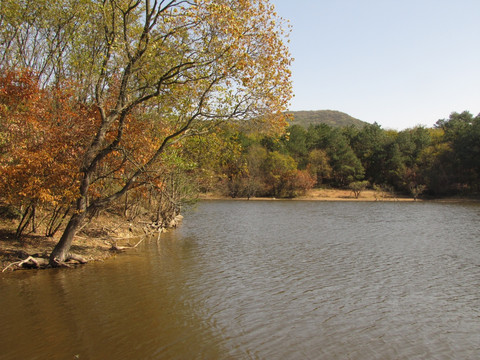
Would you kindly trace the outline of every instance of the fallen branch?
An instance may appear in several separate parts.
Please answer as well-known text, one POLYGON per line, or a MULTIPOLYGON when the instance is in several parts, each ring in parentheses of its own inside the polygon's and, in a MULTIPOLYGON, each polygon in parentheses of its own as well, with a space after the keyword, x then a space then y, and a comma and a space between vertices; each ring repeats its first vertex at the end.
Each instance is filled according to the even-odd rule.
POLYGON ((12 263, 3 269, 2 272, 6 271, 6 270, 12 266, 17 266, 18 268, 23 267, 25 266, 23 265, 28 265, 33 267, 36 268, 46 267, 48 264, 48 260, 43 258, 35 258, 29 255, 26 259, 12 263))
POLYGON ((143 240, 144 242, 145 237, 144 235, 134 246, 118 246, 115 240, 113 244, 113 242, 112 241, 110 250, 117 251, 123 251, 129 249, 133 249, 137 247, 143 240))
MULTIPOLYGON (((37 269, 44 268, 50 266, 48 258, 38 257, 33 256, 29 256, 25 259, 10 264, 1 271, 4 272, 8 269, 13 266, 20 268, 24 267, 37 269)), ((60 262, 55 259, 54 263, 56 267, 71 267, 67 262, 73 260, 80 264, 85 264, 89 262, 86 259, 79 255, 75 254, 69 254, 65 261, 65 262, 60 262)))
MULTIPOLYGON (((17 265, 22 266, 19 264, 23 264, 24 263, 22 262, 26 260, 21 260, 22 261, 14 262, 10 264, 1 271, 4 272, 9 268, 12 266, 17 265)), ((27 260, 28 260, 32 257, 30 257, 26 259, 27 260)))

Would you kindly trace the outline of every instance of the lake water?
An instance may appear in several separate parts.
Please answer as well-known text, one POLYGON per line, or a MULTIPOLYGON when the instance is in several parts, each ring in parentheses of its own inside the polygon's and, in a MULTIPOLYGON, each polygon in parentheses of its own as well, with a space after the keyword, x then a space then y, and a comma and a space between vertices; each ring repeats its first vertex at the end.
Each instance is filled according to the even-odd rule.
POLYGON ((101 263, 92 263, 81 268, 5 273, 0 278, 0 359, 480 359, 480 204, 373 202, 241 201, 203 201, 188 211, 180 228, 145 243, 138 251, 101 263))

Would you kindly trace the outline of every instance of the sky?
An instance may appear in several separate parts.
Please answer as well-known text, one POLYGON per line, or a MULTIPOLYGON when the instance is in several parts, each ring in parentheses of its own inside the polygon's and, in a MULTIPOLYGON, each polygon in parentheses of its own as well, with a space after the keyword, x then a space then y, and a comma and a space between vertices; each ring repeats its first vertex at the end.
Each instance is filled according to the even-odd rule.
POLYGON ((270 0, 275 6, 278 15, 289 21, 292 28, 290 36, 290 51, 293 58, 292 73, 294 96, 289 110, 338 110, 369 123, 378 123, 382 128, 400 130, 421 125, 431 128, 437 120, 448 118, 452 112, 468 111, 475 115, 480 114, 480 0, 270 0))

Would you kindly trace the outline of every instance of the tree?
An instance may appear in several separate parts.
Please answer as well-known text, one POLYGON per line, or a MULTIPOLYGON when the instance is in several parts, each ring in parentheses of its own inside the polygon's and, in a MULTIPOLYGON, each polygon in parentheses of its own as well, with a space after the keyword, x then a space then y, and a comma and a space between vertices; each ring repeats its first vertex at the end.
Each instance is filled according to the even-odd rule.
POLYGON ((262 170, 262 168, 268 157, 268 154, 266 149, 257 144, 250 146, 246 155, 247 166, 248 174, 247 172, 246 189, 246 194, 248 198, 255 196, 259 194, 264 194, 266 186, 264 179, 265 175, 262 170))
POLYGON ((421 155, 426 148, 431 144, 432 140, 431 135, 429 130, 419 126, 412 129, 407 129, 399 132, 394 141, 398 148, 399 153, 397 157, 397 170, 394 177, 398 180, 393 184, 399 189, 408 192, 416 197, 426 189, 425 180, 422 175, 422 172, 420 168, 421 155))
POLYGON ((288 136, 285 139, 285 147, 290 156, 292 156, 298 163, 300 168, 305 169, 307 162, 307 158, 308 152, 307 148, 306 143, 307 132, 305 128, 299 125, 293 125, 288 128, 287 133, 288 136))
POLYGON ((454 163, 453 165, 458 183, 468 186, 470 190, 479 191, 480 169, 480 115, 475 117, 470 113, 465 111, 461 113, 452 113, 448 120, 440 120, 436 123, 445 131, 445 139, 451 146, 454 153, 454 163))
POLYGON ((294 196, 295 186, 295 180, 297 173, 297 165, 295 161, 291 156, 282 154, 277 151, 269 152, 267 159, 263 165, 263 170, 265 174, 265 179, 269 189, 268 191, 268 195, 278 197, 290 197, 294 196))
POLYGON ((407 129, 399 132, 395 140, 398 145, 404 159, 405 165, 410 168, 414 166, 418 161, 420 153, 431 143, 431 137, 429 132, 426 128, 419 126, 412 129, 407 129))
POLYGON ((221 154, 219 154, 218 159, 220 163, 221 176, 225 179, 225 187, 228 194, 233 198, 244 195, 243 194, 245 183, 245 179, 247 171, 247 161, 243 153, 241 144, 239 140, 238 133, 231 134, 227 134, 226 141, 224 141, 221 154))
POLYGON ((2 69, 17 66, 17 59, 22 57, 22 50, 29 47, 16 41, 32 29, 42 35, 34 39, 42 48, 54 50, 33 55, 40 60, 26 64, 39 72, 47 87, 63 77, 74 79, 79 87, 78 98, 95 108, 99 121, 89 129, 89 144, 80 156, 80 178, 75 209, 60 240, 50 256, 50 263, 55 265, 66 260, 75 233, 87 216, 92 214, 124 196, 130 190, 148 184, 156 175, 156 169, 161 169, 162 156, 169 147, 174 146, 185 136, 208 132, 217 121, 229 120, 233 121, 252 120, 276 130, 284 125, 283 114, 291 92, 289 65, 291 58, 283 41, 285 34, 272 6, 265 0, 244 1, 222 0, 185 1, 115 0, 74 2, 43 0, 44 7, 39 6, 44 19, 38 21, 22 16, 28 12, 28 4, 20 3, 23 11, 16 11, 14 2, 8 1, 4 8, 9 16, 3 16, 2 48, 4 52, 2 69), (148 129, 148 145, 139 155, 136 151, 143 129, 148 129), (100 186, 106 178, 116 179, 115 186, 105 187, 100 186), (60 52, 49 44, 52 37, 59 40, 60 52), (54 70, 45 73, 41 70, 42 64, 54 70), (47 11, 50 6, 60 12, 47 11), (51 26, 59 23, 62 14, 61 27, 51 26), (94 192, 96 186, 101 188, 102 192, 94 192))
POLYGON ((357 181, 349 184, 350 191, 351 190, 354 194, 355 198, 358 199, 361 193, 361 192, 365 190, 369 183, 368 181, 357 181))
POLYGON ((35 213, 37 208, 46 207, 53 213, 47 231, 49 237, 58 229, 59 221, 68 212, 75 197, 75 190, 79 180, 79 174, 75 170, 79 165, 78 155, 87 145, 88 128, 96 122, 93 109, 84 106, 75 101, 73 90, 67 83, 48 91, 40 89, 38 85, 38 79, 30 70, 22 72, 7 72, 0 76, 0 136, 2 140, 0 146, 0 191, 3 201, 21 211, 22 217, 17 230, 18 237, 30 222, 35 230, 35 213))
POLYGON ((431 139, 431 143, 419 154, 418 163, 418 172, 406 178, 414 185, 419 184, 425 184, 429 192, 434 195, 438 195, 446 192, 452 181, 453 172, 452 172, 450 159, 453 153, 450 145, 444 142, 444 131, 440 129, 437 128, 433 129, 429 129, 431 139), (421 181, 416 180, 417 176, 420 177, 421 181))
POLYGON ((352 149, 341 129, 335 128, 325 124, 314 125, 309 127, 307 135, 307 146, 310 151, 314 149, 320 149, 325 151, 328 157, 330 166, 332 170, 332 177, 334 184, 341 187, 346 186, 353 181, 362 179, 364 175, 364 168, 352 149))
POLYGON ((414 197, 414 201, 416 201, 418 197, 426 188, 426 186, 424 185, 418 185, 410 184, 410 191, 413 197, 414 197))
POLYGON ((308 162, 307 169, 316 180, 316 184, 321 184, 326 180, 331 179, 332 169, 329 163, 329 159, 327 154, 325 150, 319 149, 314 149, 309 152, 308 158, 308 162))
POLYGON ((296 175, 294 182, 294 188, 293 195, 296 196, 300 194, 305 194, 306 192, 314 187, 316 183, 316 178, 313 176, 311 174, 308 170, 297 170, 296 175))
POLYGON ((360 160, 365 170, 365 177, 372 183, 387 183, 387 176, 384 171, 386 167, 385 164, 388 160, 388 156, 386 150, 388 144, 392 142, 379 124, 375 123, 366 125, 357 135, 353 140, 353 144, 352 146, 357 156, 360 160))

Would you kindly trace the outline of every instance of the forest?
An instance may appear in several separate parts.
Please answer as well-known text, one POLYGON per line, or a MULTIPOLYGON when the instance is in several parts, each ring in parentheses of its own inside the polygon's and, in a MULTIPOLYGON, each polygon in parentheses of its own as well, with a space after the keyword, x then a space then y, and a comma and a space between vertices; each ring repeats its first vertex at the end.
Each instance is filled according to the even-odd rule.
POLYGON ((400 131, 382 129, 378 124, 367 124, 360 128, 355 126, 337 127, 325 124, 310 125, 306 128, 299 125, 291 125, 282 135, 275 137, 262 135, 252 132, 227 130, 223 133, 217 154, 194 160, 202 170, 203 177, 198 182, 201 191, 218 190, 227 196, 238 197, 266 196, 287 198, 297 196, 314 187, 348 188, 354 191, 369 188, 415 197, 422 196, 428 198, 448 196, 474 196, 478 194, 480 181, 480 117, 465 111, 461 113, 454 112, 446 119, 438 120, 432 128, 417 127, 400 131), (217 179, 212 184, 207 179, 217 179))

